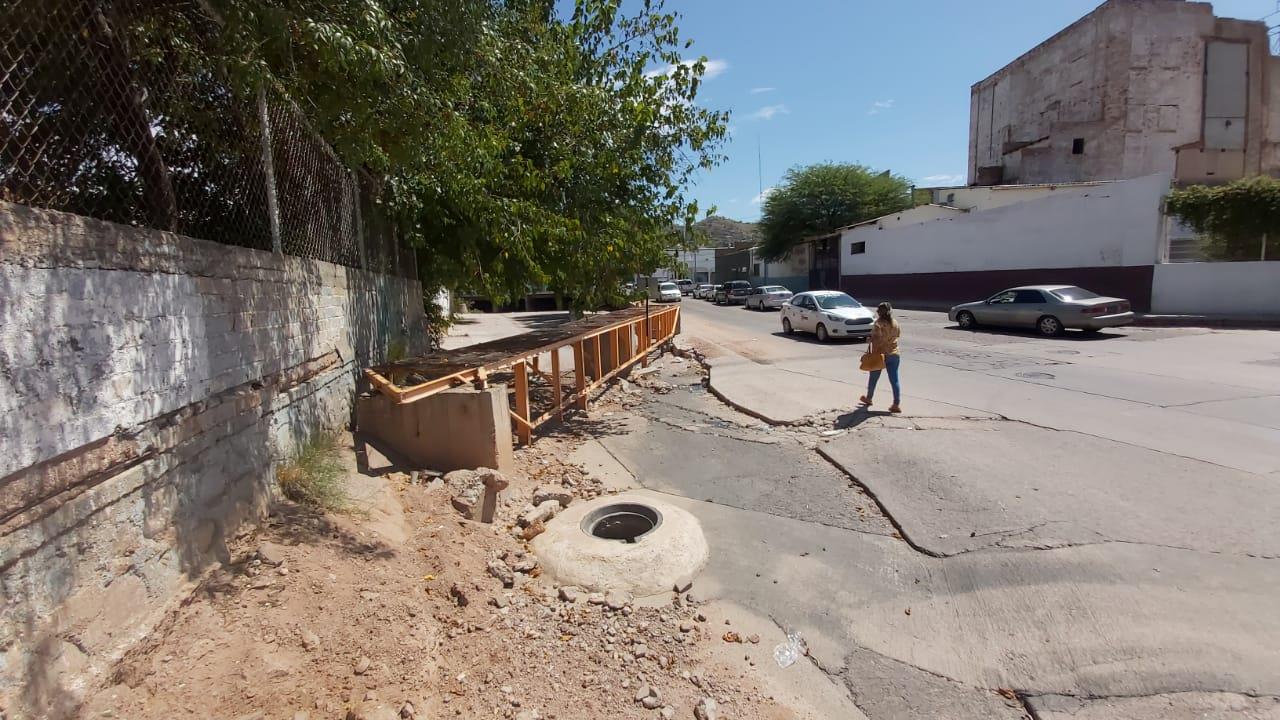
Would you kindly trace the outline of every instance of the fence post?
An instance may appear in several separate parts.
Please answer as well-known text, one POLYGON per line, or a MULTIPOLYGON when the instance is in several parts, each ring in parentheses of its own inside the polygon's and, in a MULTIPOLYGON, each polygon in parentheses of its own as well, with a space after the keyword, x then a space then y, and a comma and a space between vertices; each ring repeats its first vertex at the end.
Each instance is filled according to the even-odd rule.
POLYGON ((267 108, 265 88, 260 86, 257 100, 262 142, 262 159, 265 181, 270 230, 272 239, 272 249, 275 254, 282 254, 281 231, 272 150, 272 142, 270 124, 267 108))
POLYGON ((349 170, 352 181, 354 208, 354 221, 358 251, 359 264, 360 269, 368 269, 367 259, 362 220, 361 197, 358 173, 354 170, 349 170))

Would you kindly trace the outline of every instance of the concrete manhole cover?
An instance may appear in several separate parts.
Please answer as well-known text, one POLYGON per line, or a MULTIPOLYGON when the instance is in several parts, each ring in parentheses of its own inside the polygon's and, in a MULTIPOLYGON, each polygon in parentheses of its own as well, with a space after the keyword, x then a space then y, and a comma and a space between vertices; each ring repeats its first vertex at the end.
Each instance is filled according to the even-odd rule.
POLYGON ((584 517, 580 525, 583 532, 596 538, 619 541, 626 543, 635 543, 654 531, 662 524, 662 514, 650 505, 635 503, 615 503, 593 510, 584 517))
POLYGON ((1054 374, 1043 372, 1022 372, 1017 374, 1017 376, 1028 379, 1051 380, 1057 378, 1054 374))
POLYGON ((546 523, 546 530, 531 542, 546 575, 556 583, 576 586, 593 591, 623 590, 639 597, 655 595, 689 583, 706 564, 709 554, 709 548, 698 520, 688 512, 661 499, 638 493, 625 494, 574 504, 546 523))

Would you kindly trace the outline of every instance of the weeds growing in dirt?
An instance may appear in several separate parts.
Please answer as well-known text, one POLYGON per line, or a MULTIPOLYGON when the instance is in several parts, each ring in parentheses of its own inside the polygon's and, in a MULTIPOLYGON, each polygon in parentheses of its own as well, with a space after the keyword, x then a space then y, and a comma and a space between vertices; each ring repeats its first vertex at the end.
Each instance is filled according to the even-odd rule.
POLYGON ((343 485, 344 468, 339 458, 340 446, 336 435, 322 432, 314 435, 313 439, 306 444, 292 461, 278 468, 276 475, 279 486, 286 497, 304 506, 327 511, 341 511, 349 508, 349 498, 343 485))

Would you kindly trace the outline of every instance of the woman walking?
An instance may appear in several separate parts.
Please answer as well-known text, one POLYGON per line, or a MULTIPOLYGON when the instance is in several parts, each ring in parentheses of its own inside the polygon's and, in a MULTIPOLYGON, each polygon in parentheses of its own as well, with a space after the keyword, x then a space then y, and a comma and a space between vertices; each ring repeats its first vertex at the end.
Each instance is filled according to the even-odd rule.
MULTIPOLYGON (((890 413, 900 413, 900 398, 899 371, 900 360, 898 342, 900 335, 900 329, 892 315, 892 306, 887 302, 881 302, 877 309, 877 319, 869 336, 867 353, 884 355, 884 368, 887 372, 893 395, 893 403, 889 408, 890 413)), ((867 391, 860 399, 861 403, 866 406, 872 405, 874 393, 882 371, 877 369, 870 372, 867 391)))

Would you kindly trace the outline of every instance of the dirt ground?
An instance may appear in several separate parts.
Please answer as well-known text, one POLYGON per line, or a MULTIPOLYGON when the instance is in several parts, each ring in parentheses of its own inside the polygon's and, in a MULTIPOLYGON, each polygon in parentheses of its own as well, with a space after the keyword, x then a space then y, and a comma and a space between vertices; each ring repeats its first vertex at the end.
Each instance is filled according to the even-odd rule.
MULTIPOLYGON (((232 563, 213 572, 192 596, 150 639, 121 662, 111 685, 90 697, 82 718, 367 719, 460 717, 469 718, 694 718, 697 704, 714 699, 720 718, 793 718, 750 667, 769 652, 753 634, 733 635, 726 616, 697 598, 697 589, 611 606, 583 591, 572 603, 542 577, 527 544, 512 532, 537 487, 570 492, 576 500, 612 491, 565 459, 586 436, 570 422, 517 453, 517 467, 493 525, 463 519, 451 504, 449 488, 440 480, 414 485, 404 473, 359 473, 348 442, 348 487, 357 509, 344 514, 320 514, 282 500, 263 525, 232 542, 232 563), (512 587, 505 587, 489 566, 511 572, 512 587)), ((637 393, 661 391, 642 382, 609 390, 593 407, 594 415, 626 415, 637 393)))

